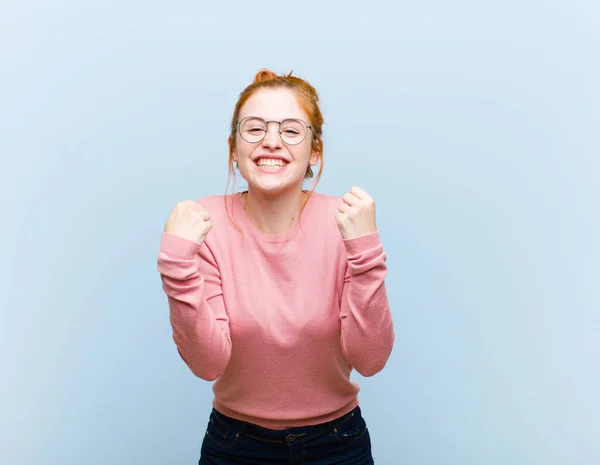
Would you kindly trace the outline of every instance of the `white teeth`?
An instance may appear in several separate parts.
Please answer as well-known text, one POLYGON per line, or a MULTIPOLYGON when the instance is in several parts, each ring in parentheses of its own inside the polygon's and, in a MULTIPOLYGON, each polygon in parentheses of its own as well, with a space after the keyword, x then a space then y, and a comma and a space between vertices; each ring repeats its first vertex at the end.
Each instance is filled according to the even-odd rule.
POLYGON ((269 167, 283 167, 287 164, 281 160, 261 160, 256 164, 260 167, 264 167, 262 168, 269 167))

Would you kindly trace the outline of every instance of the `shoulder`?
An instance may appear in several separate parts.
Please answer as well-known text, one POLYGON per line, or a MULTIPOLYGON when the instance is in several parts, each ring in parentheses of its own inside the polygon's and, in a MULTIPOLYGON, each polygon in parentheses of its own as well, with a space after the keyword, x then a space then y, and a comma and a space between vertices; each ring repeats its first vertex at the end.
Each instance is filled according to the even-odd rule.
POLYGON ((341 197, 334 196, 317 192, 313 192, 311 195, 310 202, 312 202, 314 210, 320 212, 318 213, 336 212, 339 205, 342 200, 341 197))
POLYGON ((235 224, 233 220, 235 217, 234 212, 236 209, 236 194, 228 195, 213 195, 200 198, 194 201, 210 214, 210 221, 213 226, 211 230, 206 237, 204 244, 208 247, 215 258, 218 262, 225 249, 231 246, 235 241, 231 241, 239 231, 235 229, 235 224))
POLYGON ((338 213, 338 208, 342 200, 340 197, 315 192, 311 194, 309 215, 311 224, 320 231, 320 235, 329 231, 333 239, 334 238, 339 238, 339 232, 335 218, 338 213))
MULTIPOLYGON (((230 194, 228 195, 215 195, 203 197, 196 200, 197 204, 210 214, 210 220, 213 225, 213 229, 219 232, 219 235, 228 235, 233 224, 232 219, 236 216, 235 213, 238 209, 237 204, 238 199, 236 198, 237 194, 230 194)), ((216 236, 214 232, 207 237, 216 236)))
POLYGON ((203 197, 194 201, 199 205, 205 210, 210 213, 212 218, 219 218, 223 216, 227 216, 227 210, 231 211, 233 207, 235 200, 235 194, 231 195, 215 195, 203 197))

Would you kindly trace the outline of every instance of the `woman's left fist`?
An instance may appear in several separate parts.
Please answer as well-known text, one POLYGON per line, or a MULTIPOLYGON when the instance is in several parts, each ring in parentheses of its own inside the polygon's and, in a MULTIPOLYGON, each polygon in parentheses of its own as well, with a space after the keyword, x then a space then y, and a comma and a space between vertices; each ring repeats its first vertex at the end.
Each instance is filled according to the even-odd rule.
POLYGON ((350 191, 342 197, 342 201, 338 208, 339 213, 336 216, 336 221, 343 239, 351 239, 366 235, 377 231, 375 219, 375 202, 362 188, 354 186, 350 191))

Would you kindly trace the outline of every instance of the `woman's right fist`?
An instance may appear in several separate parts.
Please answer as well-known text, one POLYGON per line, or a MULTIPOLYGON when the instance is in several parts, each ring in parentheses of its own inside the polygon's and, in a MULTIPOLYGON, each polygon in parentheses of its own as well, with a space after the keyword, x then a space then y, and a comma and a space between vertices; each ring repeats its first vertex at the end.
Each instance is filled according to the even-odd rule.
POLYGON ((164 232, 179 236, 179 237, 202 244, 206 236, 212 227, 212 223, 209 220, 211 215, 203 209, 199 204, 191 200, 186 200, 175 205, 166 222, 164 232))

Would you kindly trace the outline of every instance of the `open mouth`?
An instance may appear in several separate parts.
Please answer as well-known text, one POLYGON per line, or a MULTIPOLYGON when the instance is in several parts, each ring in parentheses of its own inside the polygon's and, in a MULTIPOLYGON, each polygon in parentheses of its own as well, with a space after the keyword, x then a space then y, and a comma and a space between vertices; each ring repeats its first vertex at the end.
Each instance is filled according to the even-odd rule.
POLYGON ((262 157, 255 160, 255 164, 260 168, 264 170, 271 171, 276 171, 281 169, 288 165, 287 161, 277 158, 272 158, 262 157))

